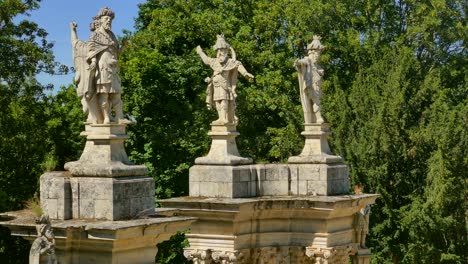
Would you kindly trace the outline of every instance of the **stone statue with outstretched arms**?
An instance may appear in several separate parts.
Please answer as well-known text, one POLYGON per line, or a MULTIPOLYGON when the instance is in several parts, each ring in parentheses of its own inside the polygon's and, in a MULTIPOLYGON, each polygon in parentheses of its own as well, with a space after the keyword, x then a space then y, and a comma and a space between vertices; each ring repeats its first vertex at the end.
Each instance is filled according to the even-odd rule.
POLYGON ((207 78, 204 80, 208 83, 207 92, 207 97, 206 102, 210 110, 212 106, 215 106, 219 117, 213 124, 237 124, 238 120, 235 114, 236 104, 235 100, 237 96, 236 91, 237 77, 239 73, 249 80, 254 78, 253 74, 248 73, 240 61, 237 61, 235 53, 232 47, 227 43, 222 35, 218 35, 216 43, 213 47, 217 54, 215 58, 210 58, 205 54, 200 46, 195 49, 205 64, 209 66, 213 69, 213 74, 211 78, 207 78), (229 51, 232 55, 232 58, 229 58, 229 51))

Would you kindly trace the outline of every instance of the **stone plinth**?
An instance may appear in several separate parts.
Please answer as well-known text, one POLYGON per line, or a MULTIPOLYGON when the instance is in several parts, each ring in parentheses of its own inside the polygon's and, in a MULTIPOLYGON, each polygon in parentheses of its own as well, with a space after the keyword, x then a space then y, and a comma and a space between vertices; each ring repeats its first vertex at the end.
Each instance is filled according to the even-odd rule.
POLYGON ((206 156, 197 158, 195 161, 195 164, 200 165, 230 165, 251 164, 253 159, 241 157, 238 151, 235 139, 239 134, 236 130, 236 126, 233 124, 216 124, 212 123, 211 125, 212 129, 208 134, 212 139, 211 147, 209 152, 206 156))
POLYGON ((43 174, 40 179, 41 206, 45 214, 49 215, 51 219, 99 219, 112 220, 133 219, 146 215, 153 214, 154 210, 154 180, 149 176, 108 178, 104 177, 73 177, 67 172, 53 172, 43 174))
POLYGON ((305 128, 301 134, 305 137, 305 142, 304 147, 300 155, 291 157, 288 159, 288 163, 341 163, 344 161, 341 157, 333 155, 330 150, 328 143, 327 137, 331 134, 328 124, 324 123, 321 124, 311 123, 304 124, 305 128))
POLYGON ((82 135, 87 137, 86 144, 82 154, 78 161, 69 162, 65 164, 65 169, 69 171, 73 176, 86 177, 113 177, 142 176, 147 175, 147 168, 142 165, 135 165, 129 161, 124 146, 124 142, 128 137, 125 132, 126 124, 88 124, 82 135))
MULTIPOLYGON (((93 264, 97 263, 104 264, 153 264, 157 251, 156 245, 168 239, 177 232, 186 230, 195 219, 190 217, 166 217, 159 215, 154 215, 143 219, 120 221, 74 220, 60 220, 52 221, 52 226, 55 236, 55 253, 58 263, 77 264, 93 264)), ((27 210, 0 214, 0 219, 12 220, 0 222, 1 225, 9 228, 13 236, 19 236, 31 241, 35 239, 37 234, 34 216, 27 210)))
POLYGON ((215 261, 217 263, 235 263, 239 264, 262 263, 318 263, 322 260, 329 259, 327 263, 340 264, 347 264, 348 256, 357 254, 359 247, 356 237, 357 228, 355 223, 356 215, 362 208, 375 202, 377 195, 370 194, 327 197, 266 197, 235 199, 221 198, 203 198, 185 197, 162 200, 161 204, 168 210, 164 213, 168 215, 190 216, 197 217, 198 221, 191 224, 191 232, 186 235, 191 246, 185 250, 185 255, 188 259, 195 260, 215 261))
POLYGON ((212 165, 195 165, 190 168, 189 175, 189 195, 196 197, 226 197, 230 198, 245 197, 253 197, 257 195, 256 172, 254 167, 247 165, 234 166, 212 165))
POLYGON ((193 197, 248 198, 246 197, 267 196, 304 195, 333 195, 348 194, 350 188, 348 167, 341 163, 334 163, 330 164, 263 164, 241 165, 236 166, 196 165, 190 168, 189 175, 189 195, 193 197))

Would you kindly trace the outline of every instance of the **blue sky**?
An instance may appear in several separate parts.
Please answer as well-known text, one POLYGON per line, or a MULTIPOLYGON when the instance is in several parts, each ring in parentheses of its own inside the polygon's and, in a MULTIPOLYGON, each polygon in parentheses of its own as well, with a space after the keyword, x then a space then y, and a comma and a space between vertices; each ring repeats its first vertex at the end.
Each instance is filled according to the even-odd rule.
MULTIPOLYGON (((68 66, 73 66, 72 52, 71 48, 69 23, 75 21, 78 25, 77 29, 79 38, 83 40, 87 40, 90 34, 89 25, 92 21, 92 17, 96 15, 101 8, 108 6, 117 14, 113 22, 113 32, 117 35, 122 35, 122 31, 125 29, 132 31, 134 30, 134 21, 138 14, 138 4, 147 0, 43 0, 40 4, 41 7, 37 10, 30 12, 30 19, 35 22, 49 33, 47 40, 54 43, 53 51, 57 61, 68 66)), ((73 74, 58 76, 54 76, 46 74, 41 74, 36 78, 43 84, 53 83, 55 92, 62 85, 68 85, 72 83, 73 78, 73 74)))

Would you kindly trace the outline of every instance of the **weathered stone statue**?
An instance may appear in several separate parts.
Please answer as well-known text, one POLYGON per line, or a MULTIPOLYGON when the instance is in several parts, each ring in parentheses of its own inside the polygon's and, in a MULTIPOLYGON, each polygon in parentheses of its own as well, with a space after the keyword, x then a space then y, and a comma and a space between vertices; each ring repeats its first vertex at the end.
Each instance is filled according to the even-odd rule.
POLYGON ((324 75, 324 71, 318 63, 321 52, 324 48, 320 41, 321 37, 315 35, 313 41, 308 46, 308 56, 302 59, 298 59, 293 63, 298 72, 299 85, 300 89, 300 94, 304 115, 305 124, 312 123, 324 123, 324 120, 321 114, 320 101, 322 95, 321 88, 322 76, 324 75))
POLYGON ((76 30, 77 24, 73 22, 70 25, 71 29, 74 60, 74 64, 76 71, 75 80, 78 85, 77 91, 82 103, 84 112, 88 113, 87 122, 94 124, 108 124, 111 122, 127 123, 129 121, 124 118, 122 109, 121 90, 121 82, 118 72, 118 65, 117 61, 121 48, 115 36, 111 30, 112 21, 115 16, 114 12, 109 8, 105 7, 94 17, 90 27, 92 32, 89 40, 87 43, 78 39, 76 30), (115 116, 111 115, 113 110, 115 116))
POLYGON ((236 104, 235 100, 237 96, 236 91, 237 76, 239 71, 247 80, 251 80, 255 77, 246 71, 242 63, 236 60, 235 50, 226 42, 223 35, 218 35, 216 43, 213 47, 217 54, 216 58, 211 58, 206 55, 200 46, 195 49, 205 64, 210 66, 213 70, 213 76, 204 80, 208 82, 207 93, 207 97, 206 102, 210 110, 212 106, 215 106, 218 113, 219 117, 213 124, 237 124, 238 120, 235 114, 236 104), (232 55, 232 58, 229 58, 229 51, 232 55))
POLYGON ((55 239, 52 228, 50 223, 49 216, 43 215, 36 221, 37 225, 36 227, 38 236, 37 237, 32 244, 30 251, 29 260, 29 264, 53 264, 57 263, 55 256, 55 239))
POLYGON ((367 248, 365 244, 366 237, 368 233, 369 229, 369 220, 371 207, 368 205, 364 207, 357 213, 357 218, 355 230, 356 234, 356 242, 359 246, 360 248, 365 249, 367 248))

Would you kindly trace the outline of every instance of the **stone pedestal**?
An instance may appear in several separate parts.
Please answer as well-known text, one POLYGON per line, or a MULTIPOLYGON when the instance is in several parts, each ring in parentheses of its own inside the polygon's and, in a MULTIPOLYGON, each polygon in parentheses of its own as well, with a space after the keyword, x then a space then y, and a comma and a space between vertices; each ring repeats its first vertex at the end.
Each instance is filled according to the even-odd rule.
POLYGON ((327 137, 331 134, 328 123, 316 124, 318 123, 304 123, 305 129, 301 134, 305 137, 305 142, 304 147, 300 155, 291 157, 288 159, 288 163, 298 164, 307 163, 341 163, 344 161, 341 157, 333 155, 330 150, 328 143, 327 137))
POLYGON ((40 178, 40 188, 41 206, 45 214, 52 219, 92 219, 113 220, 134 219, 154 213, 154 180, 150 177, 120 177, 116 178, 96 177, 72 177, 68 172, 52 172, 43 174, 40 178))
POLYGON ((235 139, 239 134, 236 130, 236 125, 232 124, 223 124, 225 125, 211 123, 212 130, 207 134, 212 137, 212 142, 211 147, 209 152, 206 156, 197 158, 195 161, 195 164, 200 165, 230 165, 251 164, 253 159, 241 157, 238 151, 235 139))
POLYGON ((80 134, 87 137, 86 144, 82 154, 78 161, 69 162, 65 164, 65 169, 69 171, 74 177, 117 177, 140 176, 147 175, 147 168, 143 165, 135 165, 129 161, 124 146, 124 142, 128 137, 125 132, 126 124, 88 124, 85 131, 80 134))
MULTIPOLYGON (((161 215, 152 215, 143 219, 124 221, 73 220, 58 220, 52 221, 52 226, 55 237, 55 253, 58 263, 77 264, 93 264, 97 263, 104 264, 153 264, 157 253, 157 244, 166 240, 179 231, 186 230, 195 219, 190 217, 165 217, 161 215)), ((0 221, 0 225, 7 227, 11 230, 12 235, 22 237, 32 242, 37 236, 35 217, 27 210, 0 214, 0 219, 8 221, 0 221)))
POLYGON ((40 184, 41 196, 41 205, 45 213, 52 219, 92 219, 113 220, 134 219, 154 212, 154 180, 147 176, 147 168, 143 165, 134 165, 128 159, 124 146, 124 142, 128 137, 125 132, 126 124, 86 124, 86 130, 81 134, 87 138, 85 148, 79 160, 66 163, 65 168, 69 172, 59 172, 47 173, 41 176, 40 184))
POLYGON ((354 255, 358 252, 359 247, 355 239, 355 215, 362 208, 375 202, 377 195, 369 194, 362 195, 293 197, 263 197, 236 199, 220 198, 203 198, 185 197, 162 200, 161 204, 166 208, 165 214, 169 215, 190 216, 197 217, 198 221, 191 224, 191 232, 186 235, 191 245, 185 250, 185 256, 197 263, 202 260, 207 262, 247 264, 254 263, 283 263, 287 264, 300 263, 323 263, 322 260, 327 260, 331 264, 347 264, 348 257, 354 255))

